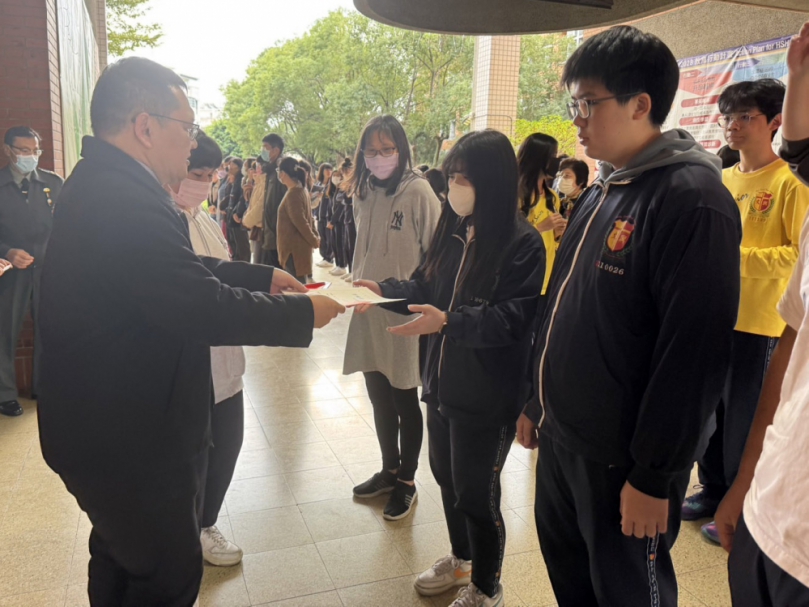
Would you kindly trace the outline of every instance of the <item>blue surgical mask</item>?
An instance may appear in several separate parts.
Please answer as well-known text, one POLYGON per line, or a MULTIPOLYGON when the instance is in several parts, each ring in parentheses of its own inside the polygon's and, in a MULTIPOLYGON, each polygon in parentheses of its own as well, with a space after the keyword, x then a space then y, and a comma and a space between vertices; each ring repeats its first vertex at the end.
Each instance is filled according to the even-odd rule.
POLYGON ((267 149, 263 149, 260 155, 260 156, 265 162, 269 162, 270 161, 270 157, 269 152, 267 149))
POLYGON ((31 172, 37 168, 38 162, 38 157, 34 155, 30 155, 26 156, 18 155, 15 165, 19 172, 23 174, 27 174, 31 172))

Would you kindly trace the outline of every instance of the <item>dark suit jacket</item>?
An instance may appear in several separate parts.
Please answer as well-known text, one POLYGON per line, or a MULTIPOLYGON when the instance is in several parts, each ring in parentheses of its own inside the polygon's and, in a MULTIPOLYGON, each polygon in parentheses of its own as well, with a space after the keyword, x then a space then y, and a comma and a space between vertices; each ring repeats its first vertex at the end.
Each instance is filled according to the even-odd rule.
POLYGON ((121 474, 163 467, 190 460, 210 444, 210 409, 213 403, 209 347, 223 345, 309 346, 315 318, 310 300, 304 296, 268 296, 273 268, 197 257, 191 248, 186 225, 154 176, 124 152, 96 138, 85 137, 81 160, 64 186, 57 211, 42 280, 40 327, 43 345, 41 383, 38 408, 41 444, 46 461, 56 472, 103 469, 121 474))
POLYGON ((52 224, 52 207, 60 193, 63 182, 62 178, 54 173, 38 168, 31 172, 28 201, 15 182, 10 165, 0 169, 0 257, 5 258, 10 249, 22 249, 35 258, 34 265, 40 265, 44 260, 44 255, 52 224))

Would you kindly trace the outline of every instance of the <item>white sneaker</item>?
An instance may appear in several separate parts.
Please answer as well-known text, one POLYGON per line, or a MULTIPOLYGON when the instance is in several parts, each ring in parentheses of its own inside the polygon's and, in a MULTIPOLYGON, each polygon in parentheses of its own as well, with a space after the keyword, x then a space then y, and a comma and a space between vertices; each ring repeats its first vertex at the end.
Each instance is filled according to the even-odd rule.
POLYGON ((325 268, 330 267, 334 264, 333 263, 325 260, 321 260, 321 261, 314 264, 318 267, 325 268))
POLYGON ((329 271, 329 274, 335 276, 341 276, 345 275, 348 271, 344 268, 340 268, 342 267, 335 266, 332 270, 329 271))
POLYGON ((456 586, 466 586, 471 582, 472 562, 457 558, 451 553, 435 561, 433 566, 419 575, 414 583, 415 588, 422 596, 431 596, 438 595, 456 586))
POLYGON ((241 562, 243 554, 242 549, 226 539, 215 525, 208 528, 203 529, 201 533, 201 541, 204 559, 212 565, 224 567, 234 566, 241 562))
POLYGON ((489 597, 474 585, 474 583, 470 583, 467 587, 460 590, 457 597, 449 607, 503 607, 504 603, 504 593, 502 584, 498 584, 498 591, 494 597, 489 597))
POLYGON ((345 281, 346 282, 351 283, 353 280, 353 275, 350 273, 348 274, 341 279, 345 281))

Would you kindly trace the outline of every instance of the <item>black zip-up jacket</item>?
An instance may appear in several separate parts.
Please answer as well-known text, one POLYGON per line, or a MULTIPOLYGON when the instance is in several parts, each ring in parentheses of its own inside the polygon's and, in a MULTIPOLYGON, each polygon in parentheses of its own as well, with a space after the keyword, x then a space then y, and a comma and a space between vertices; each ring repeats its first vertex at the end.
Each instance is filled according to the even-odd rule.
POLYGON ((792 141, 783 140, 780 152, 781 157, 789 163, 794 174, 805 184, 809 187, 809 139, 792 142, 792 141))
POLYGON ((423 268, 419 268, 409 281, 386 280, 380 284, 384 297, 406 300, 389 308, 408 315, 407 304, 429 304, 448 312, 448 323, 441 333, 422 337, 420 343, 420 363, 423 387, 422 401, 438 407, 444 416, 479 423, 514 424, 531 389, 527 373, 532 343, 531 329, 544 279, 545 251, 541 235, 520 216, 515 234, 492 285, 457 289, 458 277, 476 240, 466 241, 467 221, 461 221, 445 246, 446 255, 435 278, 427 282, 423 268))
MULTIPOLYGON (((348 198, 345 192, 338 190, 338 192, 334 195, 332 203, 332 215, 330 221, 334 226, 346 224, 346 199, 348 198)), ((352 210, 352 218, 353 216, 353 208, 352 210)))
POLYGON ((589 189, 578 201, 560 245, 536 342, 534 370, 534 394, 524 413, 541 424, 542 434, 587 459, 627 469, 628 481, 641 493, 666 499, 672 476, 691 467, 703 427, 718 404, 729 366, 731 341, 739 303, 741 222, 735 202, 721 181, 719 170, 702 161, 685 161, 638 169, 622 180, 620 171, 589 189))

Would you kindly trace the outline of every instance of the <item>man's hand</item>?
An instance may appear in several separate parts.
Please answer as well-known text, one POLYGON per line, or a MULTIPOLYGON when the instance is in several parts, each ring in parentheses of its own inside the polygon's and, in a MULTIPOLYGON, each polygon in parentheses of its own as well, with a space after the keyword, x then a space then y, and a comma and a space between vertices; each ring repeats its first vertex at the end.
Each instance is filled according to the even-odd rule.
POLYGON ((34 262, 34 258, 25 251, 21 249, 10 249, 5 257, 16 269, 24 269, 30 266, 34 262))
POLYGON ((334 229, 334 226, 330 221, 327 225, 327 229, 332 230, 334 229))
POLYGON ((667 532, 667 526, 669 510, 669 501, 665 499, 654 498, 637 490, 627 481, 622 489, 620 497, 620 510, 622 517, 621 523, 623 534, 641 539, 645 537, 652 538, 667 532))
POLYGON ((13 266, 10 262, 4 259, 0 258, 0 276, 8 270, 9 270, 14 267, 13 266))
POLYGON ((282 270, 276 268, 273 272, 272 282, 270 290, 270 294, 275 295, 285 293, 306 293, 307 289, 298 281, 288 273, 282 270))
POLYGON ((791 78, 800 77, 809 77, 809 22, 806 22, 799 33, 791 42, 787 56, 787 63, 789 72, 791 78))
POLYGON ((412 336, 433 334, 439 332, 446 323, 446 313, 430 305, 411 305, 407 307, 411 312, 421 314, 417 318, 409 322, 399 326, 389 327, 388 331, 393 334, 401 336, 412 336))
POLYGON ((721 545, 727 552, 731 552, 733 545, 733 541, 738 523, 741 516, 745 498, 750 485, 734 482, 719 505, 715 515, 715 520, 720 540, 721 545))
POLYGON ((524 448, 532 450, 538 448, 538 426, 527 416, 523 412, 520 416, 517 422, 517 438, 519 442, 524 448))
POLYGON ((314 310, 314 327, 317 329, 323 328, 337 316, 345 312, 346 308, 334 300, 328 297, 320 295, 313 295, 310 297, 314 310))

